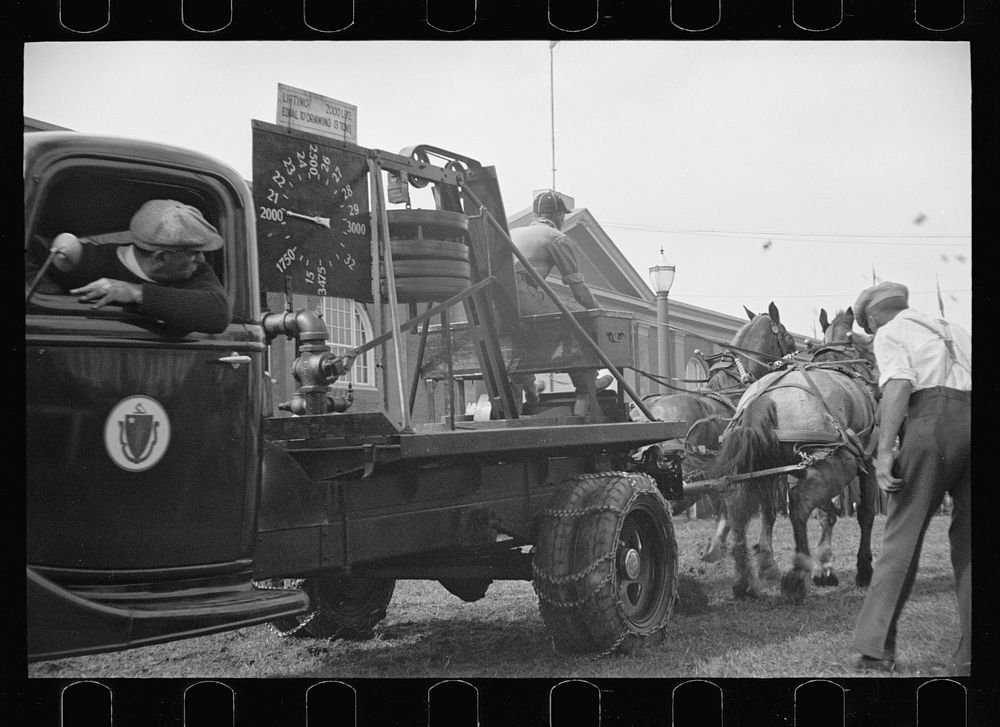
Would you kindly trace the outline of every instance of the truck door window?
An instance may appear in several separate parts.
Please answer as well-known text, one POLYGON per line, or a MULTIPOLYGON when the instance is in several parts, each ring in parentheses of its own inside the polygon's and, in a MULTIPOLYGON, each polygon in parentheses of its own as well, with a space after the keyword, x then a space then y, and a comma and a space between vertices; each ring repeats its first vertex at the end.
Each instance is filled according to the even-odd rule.
MULTIPOLYGON (((94 166, 87 164, 69 164, 57 172, 47 186, 39 194, 36 213, 32 215, 26 247, 26 282, 30 282, 44 261, 53 240, 59 233, 68 232, 97 244, 121 245, 130 243, 128 232, 132 215, 147 201, 153 199, 172 199, 198 208, 209 222, 227 239, 227 221, 221 213, 225 206, 209 185, 196 185, 197 177, 174 178, 162 172, 153 175, 147 169, 144 174, 125 165, 94 166)), ((57 299, 70 297, 52 281, 43 279, 37 289, 38 294, 32 300, 33 304, 56 309, 60 312, 93 315, 127 315, 121 308, 111 307, 94 311, 87 307, 57 299)), ((225 286, 224 248, 207 254, 204 256, 225 286)))

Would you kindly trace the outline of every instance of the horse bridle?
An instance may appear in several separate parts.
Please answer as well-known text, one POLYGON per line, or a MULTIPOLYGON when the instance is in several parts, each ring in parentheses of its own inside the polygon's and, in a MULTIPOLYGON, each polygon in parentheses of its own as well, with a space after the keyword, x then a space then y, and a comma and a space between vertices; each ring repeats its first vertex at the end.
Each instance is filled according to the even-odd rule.
MULTIPOLYGON (((762 352, 751 352, 746 349, 731 346, 723 352, 731 356, 740 375, 739 380, 740 384, 746 384, 753 383, 756 379, 751 373, 747 371, 740 358, 733 350, 742 351, 746 354, 755 354, 759 355, 762 352)), ((771 332, 775 335, 777 342, 778 349, 781 355, 778 358, 779 361, 786 358, 795 352, 785 350, 784 337, 781 324, 776 322, 768 316, 770 323, 771 332)), ((760 313, 757 317, 768 315, 764 313, 760 313)))
POLYGON ((782 332, 782 325, 771 319, 771 330, 778 340, 778 347, 781 354, 780 358, 784 358, 794 352, 794 348, 792 351, 785 351, 784 336, 787 335, 787 329, 784 330, 784 335, 782 332))

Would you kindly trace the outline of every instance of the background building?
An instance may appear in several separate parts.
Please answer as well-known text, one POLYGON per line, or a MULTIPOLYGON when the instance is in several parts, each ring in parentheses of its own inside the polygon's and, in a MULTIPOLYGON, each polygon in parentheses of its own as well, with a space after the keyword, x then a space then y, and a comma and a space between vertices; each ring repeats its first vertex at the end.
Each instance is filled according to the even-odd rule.
MULTIPOLYGON (((646 271, 636 271, 586 207, 573 209, 566 216, 563 232, 576 243, 580 267, 589 286, 602 307, 633 313, 636 321, 636 370, 656 375, 661 369, 657 356, 657 337, 663 334, 658 324, 654 293, 649 286, 646 271)), ((719 351, 747 321, 743 306, 762 313, 769 299, 767 291, 761 291, 758 301, 734 302, 732 315, 699 307, 671 298, 669 306, 668 367, 675 379, 693 379, 706 378, 700 362, 695 356, 696 350, 706 355, 719 351), (762 309, 755 310, 755 303, 762 309)), ((663 390, 658 384, 636 372, 627 372, 626 379, 640 395, 663 390)), ((533 218, 532 209, 526 208, 510 216, 508 226, 512 229, 529 224, 533 218)), ((555 292, 567 300, 573 299, 569 290, 555 274, 546 281, 555 292)), ((704 270, 679 271, 679 275, 708 276, 713 260, 707 252, 704 270)), ((798 347, 804 350, 807 337, 793 333, 798 347)), ((569 389, 568 377, 563 375, 556 383, 569 389)), ((699 384, 677 382, 677 387, 698 388, 699 384)))

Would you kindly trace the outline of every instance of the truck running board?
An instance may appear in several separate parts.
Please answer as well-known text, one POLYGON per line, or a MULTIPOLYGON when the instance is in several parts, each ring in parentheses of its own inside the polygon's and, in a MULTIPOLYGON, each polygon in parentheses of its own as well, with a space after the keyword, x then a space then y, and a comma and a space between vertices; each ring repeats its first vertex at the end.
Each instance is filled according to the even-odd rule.
POLYGON ((248 581, 245 588, 217 593, 203 593, 183 598, 165 596, 160 600, 116 603, 112 606, 88 600, 42 576, 29 567, 26 571, 27 589, 27 639, 28 661, 34 661, 118 650, 243 627, 306 611, 309 603, 307 594, 298 590, 257 589, 248 581))

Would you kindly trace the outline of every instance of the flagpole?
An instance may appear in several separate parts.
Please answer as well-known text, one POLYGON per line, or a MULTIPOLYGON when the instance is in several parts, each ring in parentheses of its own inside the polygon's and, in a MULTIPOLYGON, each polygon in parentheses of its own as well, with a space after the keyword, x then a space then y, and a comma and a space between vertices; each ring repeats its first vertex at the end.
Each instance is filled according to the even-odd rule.
POLYGON ((554 48, 559 41, 550 41, 549 45, 550 55, 550 111, 551 133, 552 159, 552 190, 556 189, 555 176, 556 169, 555 162, 555 142, 554 119, 554 48))

